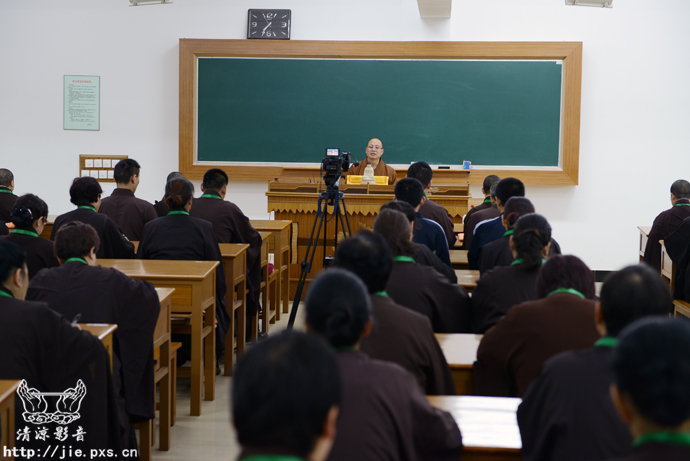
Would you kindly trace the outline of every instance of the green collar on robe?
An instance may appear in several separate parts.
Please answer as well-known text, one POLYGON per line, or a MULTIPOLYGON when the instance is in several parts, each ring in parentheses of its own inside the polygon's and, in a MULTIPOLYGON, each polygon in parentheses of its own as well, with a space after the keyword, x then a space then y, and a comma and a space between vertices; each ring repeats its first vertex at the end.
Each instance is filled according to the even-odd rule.
POLYGON ((213 194, 204 194, 199 198, 210 198, 221 199, 221 197, 217 195, 213 194))
POLYGON ((395 258, 394 256, 394 261, 399 262, 411 262, 415 263, 416 262, 412 257, 406 256, 396 256, 395 258))
POLYGON ((88 205, 84 205, 82 206, 78 206, 78 209, 88 209, 94 211, 92 212, 96 212, 96 211, 95 207, 88 205))
POLYGON ((616 346, 618 342, 618 339, 614 337, 606 336, 605 336, 596 341, 594 344, 595 347, 608 347, 612 348, 616 346))
MULTIPOLYGON (((524 259, 520 258, 515 260, 511 263, 511 267, 513 265, 518 265, 523 263, 524 261, 524 259)), ((546 262, 546 259, 542 258, 542 264, 546 262)))
POLYGON ((13 229, 10 233, 18 234, 27 235, 35 237, 39 237, 39 235, 35 232, 30 231, 26 230, 18 229, 13 229))
POLYGON ((179 210, 177 211, 172 211, 168 212, 167 216, 174 215, 185 215, 189 216, 189 213, 186 211, 179 210))
POLYGON ((373 293, 374 296, 390 297, 387 293, 386 291, 381 291, 373 293))
POLYGON ((69 262, 80 262, 84 264, 88 264, 86 260, 82 258, 78 257, 74 257, 66 260, 64 263, 65 264, 69 262))
POLYGON ((553 291, 548 294, 547 297, 559 293, 567 293, 576 295, 582 298, 583 299, 585 299, 585 297, 582 293, 577 290, 569 288, 561 288, 553 291))
POLYGON ((0 290, 0 297, 5 297, 14 298, 14 296, 12 294, 5 291, 1 289, 0 290))
POLYGON ((690 446, 690 433, 680 432, 655 432, 639 436, 633 443, 633 447, 649 442, 655 442, 665 444, 690 446))
POLYGON ((503 235, 503 237, 509 236, 514 234, 514 229, 509 229, 511 230, 507 230, 503 235))

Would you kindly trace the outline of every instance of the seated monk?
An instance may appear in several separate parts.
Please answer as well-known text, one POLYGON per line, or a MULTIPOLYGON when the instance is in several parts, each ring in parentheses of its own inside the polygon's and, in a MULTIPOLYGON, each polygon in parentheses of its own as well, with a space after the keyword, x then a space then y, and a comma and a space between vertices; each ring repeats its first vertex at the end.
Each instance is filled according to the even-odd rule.
POLYGON ((378 138, 373 138, 368 142, 366 149, 367 160, 360 162, 358 166, 351 167, 342 175, 364 175, 364 171, 367 165, 370 164, 374 170, 374 176, 387 176, 389 185, 394 184, 397 178, 397 174, 393 168, 385 164, 381 159, 384 150, 382 142, 378 138))

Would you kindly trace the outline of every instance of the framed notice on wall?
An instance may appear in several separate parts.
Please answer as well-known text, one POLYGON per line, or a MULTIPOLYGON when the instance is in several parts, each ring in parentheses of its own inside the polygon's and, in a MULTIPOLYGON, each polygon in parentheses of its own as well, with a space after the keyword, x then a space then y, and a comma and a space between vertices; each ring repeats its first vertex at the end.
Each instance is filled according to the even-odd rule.
POLYGON ((98 131, 100 128, 100 76, 85 76, 65 75, 64 80, 63 129, 68 130, 87 130, 98 131))

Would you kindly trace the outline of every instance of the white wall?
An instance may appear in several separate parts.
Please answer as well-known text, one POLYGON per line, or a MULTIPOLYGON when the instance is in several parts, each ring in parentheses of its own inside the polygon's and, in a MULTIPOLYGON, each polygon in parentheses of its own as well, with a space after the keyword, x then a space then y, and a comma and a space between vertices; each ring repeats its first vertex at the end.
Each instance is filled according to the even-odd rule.
MULTIPOLYGON (((690 128, 690 90, 685 80, 690 73, 688 53, 690 4, 687 0, 618 0, 612 9, 565 6, 563 0, 454 0, 452 19, 420 19, 415 0, 211 0, 174 0, 173 4, 130 7, 127 0, 1 0, 0 5, 0 165, 15 172, 18 193, 34 192, 48 201, 52 215, 70 210, 67 188, 78 171, 78 154, 126 154, 142 163, 142 182, 138 195, 151 201, 160 198, 166 174, 177 169, 178 135, 178 38, 245 38, 247 8, 292 8, 292 40, 583 41, 584 47, 579 187, 528 187, 528 196, 549 220, 564 251, 581 256, 593 269, 610 270, 637 261, 637 225, 650 225, 655 215, 669 206, 669 186, 674 179, 690 177, 690 128), (62 75, 101 75, 101 128, 100 132, 66 131, 62 129, 62 75)), ((265 183, 232 183, 229 196, 251 217, 266 217, 265 183)))

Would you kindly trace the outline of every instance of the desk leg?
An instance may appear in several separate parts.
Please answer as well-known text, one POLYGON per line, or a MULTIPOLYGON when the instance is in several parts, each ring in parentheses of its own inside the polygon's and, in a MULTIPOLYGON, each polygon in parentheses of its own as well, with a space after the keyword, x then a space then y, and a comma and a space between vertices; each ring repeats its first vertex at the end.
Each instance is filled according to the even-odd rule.
POLYGON ((246 295, 247 291, 246 276, 237 286, 238 292, 240 295, 241 305, 238 309, 238 342, 237 349, 238 357, 245 351, 246 339, 246 295))
POLYGON ((282 295, 281 295, 283 306, 282 304, 283 313, 289 313, 289 282, 290 252, 289 247, 285 252, 281 252, 281 257, 280 276, 282 277, 281 286, 282 295), (282 268, 284 264, 286 267, 282 268))
POLYGON ((168 369, 168 373, 160 380, 160 407, 159 411, 160 421, 160 440, 159 449, 167 452, 170 448, 171 407, 171 377, 172 371, 170 368, 171 354, 170 350, 171 344, 169 339, 160 347, 160 362, 161 366, 167 365, 168 369))
POLYGON ((215 338, 216 332, 215 321, 216 317, 215 313, 216 305, 215 301, 206 309, 205 326, 210 328, 210 333, 206 336, 204 341, 205 351, 204 369, 205 371, 205 385, 204 400, 209 401, 215 400, 215 388, 216 366, 216 345, 215 338))
POLYGON ((198 296, 193 296, 193 309, 191 321, 191 388, 190 403, 192 416, 201 416, 201 410, 203 370, 203 364, 202 353, 203 345, 202 332, 204 325, 203 313, 201 309, 201 300, 196 298, 201 298, 198 296))

